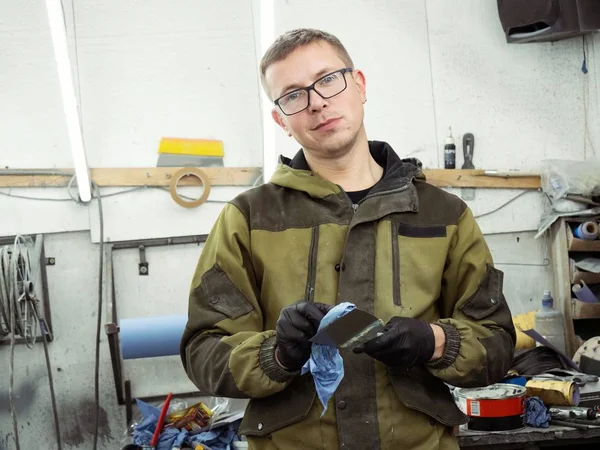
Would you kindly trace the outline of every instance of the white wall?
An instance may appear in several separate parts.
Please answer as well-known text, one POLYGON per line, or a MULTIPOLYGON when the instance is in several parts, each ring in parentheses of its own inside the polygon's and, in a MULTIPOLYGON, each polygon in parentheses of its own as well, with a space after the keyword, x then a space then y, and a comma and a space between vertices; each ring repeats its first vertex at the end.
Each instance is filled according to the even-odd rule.
MULTIPOLYGON (((323 28, 337 35, 348 49, 357 67, 365 72, 367 81, 366 128, 370 139, 386 140, 402 155, 418 157, 429 168, 443 167, 443 147, 448 128, 452 126, 457 145, 457 168, 462 165, 462 135, 470 131, 475 137, 474 163, 477 168, 537 170, 539 162, 546 158, 584 159, 593 155, 589 141, 584 148, 584 88, 589 88, 588 124, 592 141, 600 148, 600 135, 597 91, 600 49, 600 36, 590 39, 587 77, 582 72, 582 38, 550 44, 507 45, 498 16, 496 2, 489 0, 388 0, 376 2, 357 0, 322 2, 315 0, 290 0, 277 3, 276 34, 288 29, 303 26, 323 28)), ((541 211, 539 195, 525 195, 509 206, 502 215, 484 217, 479 223, 487 234, 536 229, 541 211)), ((499 191, 478 190, 476 199, 469 203, 476 215, 494 209, 516 195, 518 191, 499 191)), ((296 152, 297 144, 283 133, 278 133, 276 142, 288 155, 296 152)))
MULTIPOLYGON (((167 2, 154 0, 144 2, 109 0, 89 2, 64 0, 75 78, 79 80, 83 132, 89 167, 156 167, 160 137, 221 139, 224 143, 226 167, 255 167, 262 165, 262 137, 256 64, 257 58, 252 2, 242 0, 220 2, 215 0, 167 2)), ((44 0, 27 2, 1 2, 0 55, 0 87, 4 95, 0 108, 2 155, 2 168, 61 168, 72 166, 44 0)), ((220 204, 206 204, 202 210, 182 210, 164 191, 150 190, 105 199, 104 205, 107 212, 106 238, 112 240, 206 233, 221 209, 220 204), (169 222, 153 220, 155 216, 171 218, 169 222)), ((71 203, 44 205, 39 214, 32 211, 42 204, 28 207, 22 201, 0 198, 0 210, 9 209, 14 215, 14 220, 0 224, 0 234, 73 231, 92 228, 97 242, 97 221, 94 208, 84 209, 71 203)), ((236 189, 215 187, 210 200, 227 200, 236 189)), ((25 195, 66 196, 64 191, 26 189, 25 195)))
MULTIPOLYGON (((402 156, 418 156, 427 167, 442 167, 442 148, 447 127, 452 125, 457 141, 457 165, 462 164, 461 135, 467 131, 475 134, 475 166, 485 168, 536 170, 539 160, 550 157, 581 159, 593 156, 592 144, 600 146, 598 83, 600 36, 588 39, 588 76, 581 74, 582 39, 575 39, 552 44, 506 45, 493 0, 298 1, 275 2, 275 33, 299 26, 321 27, 339 36, 367 77, 366 125, 369 138, 389 141, 402 156), (584 144, 585 116, 591 138, 584 144)), ((74 24, 70 0, 65 1, 73 59, 77 55, 84 137, 91 167, 156 166, 158 140, 163 136, 202 137, 224 139, 227 166, 257 166, 262 164, 261 96, 257 76, 258 1, 75 1, 74 24)), ((0 236, 33 233, 47 233, 47 253, 58 261, 48 272, 56 340, 50 346, 67 448, 91 449, 91 436, 82 418, 74 417, 78 408, 88 408, 93 397, 93 358, 96 305, 98 221, 96 205, 25 200, 0 196, 0 236)), ((0 2, 0 145, 1 165, 13 168, 59 168, 72 166, 43 0, 25 2, 0 2)), ((528 193, 500 211, 479 219, 498 265, 505 273, 506 295, 515 314, 535 308, 542 291, 551 285, 551 264, 544 240, 532 240, 541 209, 539 193, 528 193)), ((186 313, 188 283, 200 248, 192 245, 147 250, 152 272, 148 277, 136 276, 137 252, 123 249, 115 258, 117 293, 121 317, 186 313)), ((110 241, 206 233, 223 204, 212 202, 192 211, 178 207, 164 191, 144 190, 103 199, 106 238, 110 241)), ((17 348, 17 392, 22 446, 34 448, 37 435, 52 436, 52 422, 42 349, 17 348), (26 424, 35 424, 35 435, 26 424)), ((158 361, 125 364, 136 393, 159 395, 187 388, 176 357, 158 361), (174 380, 165 375, 169 369, 177 373, 174 380)), ((106 415, 101 448, 115 449, 124 425, 124 410, 116 404, 106 340, 102 337, 101 402, 106 415)), ((491 211, 521 192, 478 189, 476 199, 469 203, 476 215, 491 211)), ((12 428, 7 408, 0 410, 0 449, 12 449, 12 428)), ((14 189, 12 194, 68 198, 64 189, 14 189)), ((275 128, 277 150, 292 156, 298 146, 275 128)), ((225 188, 213 191, 211 200, 226 200, 241 189, 225 188)), ((8 351, 0 346, 0 379, 7 380, 8 351)), ((7 383, 0 386, 0 398, 7 398, 7 383)))

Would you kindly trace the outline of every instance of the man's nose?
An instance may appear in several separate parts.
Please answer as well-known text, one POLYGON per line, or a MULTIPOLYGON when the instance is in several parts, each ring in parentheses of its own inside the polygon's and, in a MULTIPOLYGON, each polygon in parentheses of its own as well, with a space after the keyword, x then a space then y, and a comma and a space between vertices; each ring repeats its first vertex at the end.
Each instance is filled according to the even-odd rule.
POLYGON ((320 111, 322 109, 327 107, 327 100, 322 97, 313 89, 314 90, 309 91, 309 100, 310 110, 314 112, 320 111))

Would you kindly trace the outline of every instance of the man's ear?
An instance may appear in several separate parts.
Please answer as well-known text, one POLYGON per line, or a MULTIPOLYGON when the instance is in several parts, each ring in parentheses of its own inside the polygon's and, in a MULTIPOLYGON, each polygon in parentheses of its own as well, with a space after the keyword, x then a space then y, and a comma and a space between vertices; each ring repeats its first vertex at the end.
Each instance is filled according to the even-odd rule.
POLYGON ((356 83, 357 88, 359 91, 363 104, 366 100, 366 79, 364 73, 360 70, 356 70, 352 72, 352 73, 356 83))
POLYGON ((271 115, 274 121, 285 131, 288 136, 292 136, 291 132, 288 130, 287 126, 283 120, 277 109, 278 108, 273 108, 271 112, 271 115))

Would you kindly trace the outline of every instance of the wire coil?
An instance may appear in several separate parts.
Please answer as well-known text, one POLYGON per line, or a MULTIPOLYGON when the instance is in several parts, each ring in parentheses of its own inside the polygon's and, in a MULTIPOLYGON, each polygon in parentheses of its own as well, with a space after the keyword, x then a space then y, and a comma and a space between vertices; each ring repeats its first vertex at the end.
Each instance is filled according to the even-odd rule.
POLYGON ((34 249, 33 239, 17 235, 13 244, 0 247, 0 334, 5 336, 11 334, 24 338, 28 347, 32 348, 35 342, 37 325, 35 311, 38 301, 35 297, 34 275, 32 271, 30 253, 34 249))

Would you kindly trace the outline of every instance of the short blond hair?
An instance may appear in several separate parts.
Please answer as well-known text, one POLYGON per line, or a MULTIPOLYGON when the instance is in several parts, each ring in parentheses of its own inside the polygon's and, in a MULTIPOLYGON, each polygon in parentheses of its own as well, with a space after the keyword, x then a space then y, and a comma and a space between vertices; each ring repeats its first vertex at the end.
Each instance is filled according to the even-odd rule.
POLYGON ((260 63, 260 73, 261 83, 267 95, 271 96, 266 83, 265 73, 268 67, 276 62, 283 60, 298 48, 316 42, 325 42, 332 46, 347 67, 354 68, 354 64, 349 54, 344 46, 337 37, 329 33, 320 30, 307 28, 299 28, 287 32, 279 36, 267 50, 263 56, 260 63))

